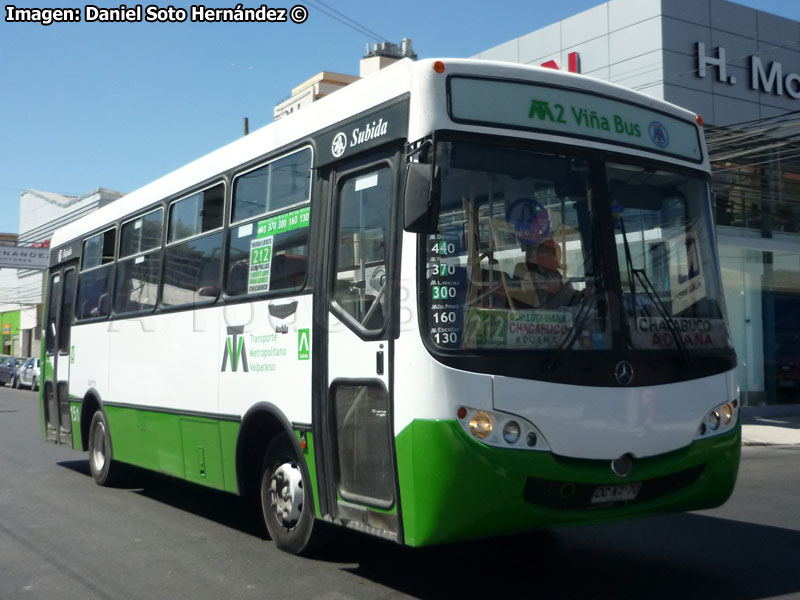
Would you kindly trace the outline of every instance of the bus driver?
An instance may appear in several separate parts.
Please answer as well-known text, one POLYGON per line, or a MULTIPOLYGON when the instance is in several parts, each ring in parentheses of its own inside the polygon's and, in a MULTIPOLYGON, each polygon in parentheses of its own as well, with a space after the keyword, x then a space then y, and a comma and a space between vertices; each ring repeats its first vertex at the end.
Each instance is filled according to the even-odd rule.
POLYGON ((514 270, 514 276, 522 281, 522 290, 533 290, 536 295, 538 306, 542 308, 553 308, 574 304, 576 297, 576 293, 572 285, 560 272, 560 249, 551 236, 537 244, 527 245, 525 249, 525 262, 517 263, 514 270))
POLYGON ((554 308, 575 303, 576 293, 572 285, 560 272, 560 248, 551 235, 551 225, 548 210, 538 201, 528 198, 523 198, 514 202, 509 209, 509 216, 517 212, 513 225, 521 249, 525 251, 525 262, 516 263, 513 274, 521 283, 521 289, 531 299, 534 306, 544 308, 554 308))

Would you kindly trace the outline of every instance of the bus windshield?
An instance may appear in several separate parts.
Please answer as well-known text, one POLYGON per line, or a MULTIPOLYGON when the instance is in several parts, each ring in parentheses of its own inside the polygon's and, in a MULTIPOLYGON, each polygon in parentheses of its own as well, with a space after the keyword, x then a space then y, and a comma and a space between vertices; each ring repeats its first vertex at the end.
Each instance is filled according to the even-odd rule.
POLYGON ((688 351, 729 347, 729 341, 723 315, 723 298, 713 243, 713 225, 709 210, 708 185, 705 180, 671 172, 617 163, 607 163, 606 171, 625 309, 632 346, 638 349, 661 349, 682 346, 688 351))
POLYGON ((444 349, 556 349, 569 342, 575 348, 605 348, 609 345, 610 329, 597 290, 599 281, 595 264, 594 215, 589 163, 583 158, 467 143, 451 142, 438 145, 437 160, 441 175, 441 203, 438 232, 428 236, 426 262, 428 326, 433 343, 444 349))
POLYGON ((441 189, 438 230, 426 239, 424 311, 431 343, 442 350, 582 351, 610 349, 615 343, 641 350, 690 351, 729 347, 708 202, 708 187, 703 178, 620 163, 605 164, 606 191, 597 195, 589 158, 468 142, 443 142, 436 147, 441 189), (609 231, 598 222, 613 223, 615 245, 600 239, 598 231, 609 231), (616 302, 624 318, 611 321, 609 305, 616 302), (616 248, 617 259, 602 261, 602 253, 616 248), (621 281, 622 290, 610 290, 608 281, 621 281), (599 268, 620 269, 612 279, 599 268))

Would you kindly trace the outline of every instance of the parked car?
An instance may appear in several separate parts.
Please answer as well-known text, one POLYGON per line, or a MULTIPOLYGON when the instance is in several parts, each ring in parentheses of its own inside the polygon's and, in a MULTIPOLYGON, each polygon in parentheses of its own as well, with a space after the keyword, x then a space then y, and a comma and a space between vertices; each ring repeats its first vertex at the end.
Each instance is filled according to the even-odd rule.
POLYGON ((17 387, 25 387, 34 390, 38 390, 40 379, 40 358, 30 358, 19 368, 17 382, 17 387))
POLYGON ((7 357, 0 360, 0 385, 4 385, 9 384, 13 387, 18 374, 18 368, 27 361, 26 359, 21 357, 7 357))

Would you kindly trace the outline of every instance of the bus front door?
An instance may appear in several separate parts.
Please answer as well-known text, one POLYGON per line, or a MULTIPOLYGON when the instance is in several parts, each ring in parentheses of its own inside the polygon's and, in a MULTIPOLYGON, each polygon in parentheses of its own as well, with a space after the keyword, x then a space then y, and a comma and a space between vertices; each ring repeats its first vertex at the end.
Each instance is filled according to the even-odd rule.
POLYGON ((68 385, 71 355, 70 340, 77 266, 70 264, 57 269, 51 269, 48 284, 48 298, 44 340, 44 360, 40 368, 42 395, 45 417, 45 438, 56 443, 73 444, 68 385))
POLYGON ((325 407, 327 452, 326 469, 328 511, 342 521, 355 521, 380 535, 394 539, 399 535, 392 409, 392 342, 390 312, 392 301, 390 293, 392 269, 391 201, 394 187, 393 171, 389 162, 384 161, 344 173, 338 177, 335 187, 330 254, 332 263, 329 271, 327 313, 327 389, 325 407))

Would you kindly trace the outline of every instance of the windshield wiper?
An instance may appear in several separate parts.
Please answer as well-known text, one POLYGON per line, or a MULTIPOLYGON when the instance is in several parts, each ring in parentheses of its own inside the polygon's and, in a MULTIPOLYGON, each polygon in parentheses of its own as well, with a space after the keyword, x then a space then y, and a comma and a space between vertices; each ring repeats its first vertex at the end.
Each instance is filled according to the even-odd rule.
MULTIPOLYGON (((596 258, 597 254, 592 251, 590 254, 596 273, 587 275, 587 277, 592 277, 592 285, 585 288, 581 306, 576 315, 572 330, 567 335, 555 351, 545 363, 543 367, 545 371, 550 372, 554 371, 565 351, 573 345, 579 334, 582 330, 596 301, 597 295, 605 289, 605 282, 604 271, 601 267, 597 269, 596 258)), ((592 225, 593 240, 597 240, 597 234, 596 229, 597 223, 593 220, 592 225)))
POLYGON ((651 302, 655 307, 660 317, 665 321, 667 328, 675 343, 679 355, 684 363, 688 368, 693 369, 693 362, 679 331, 674 319, 664 304, 644 269, 638 269, 633 266, 630 248, 623 219, 620 215, 619 220, 625 253, 631 297, 631 310, 635 320, 637 308, 635 279, 638 279, 651 302))
POLYGON ((600 284, 602 278, 596 277, 588 295, 588 298, 584 296, 583 302, 575 318, 575 322, 572 329, 544 365, 544 370, 550 372, 554 371, 565 351, 573 345, 578 335, 582 330, 590 314, 590 310, 596 301, 597 295, 597 288, 600 284))

